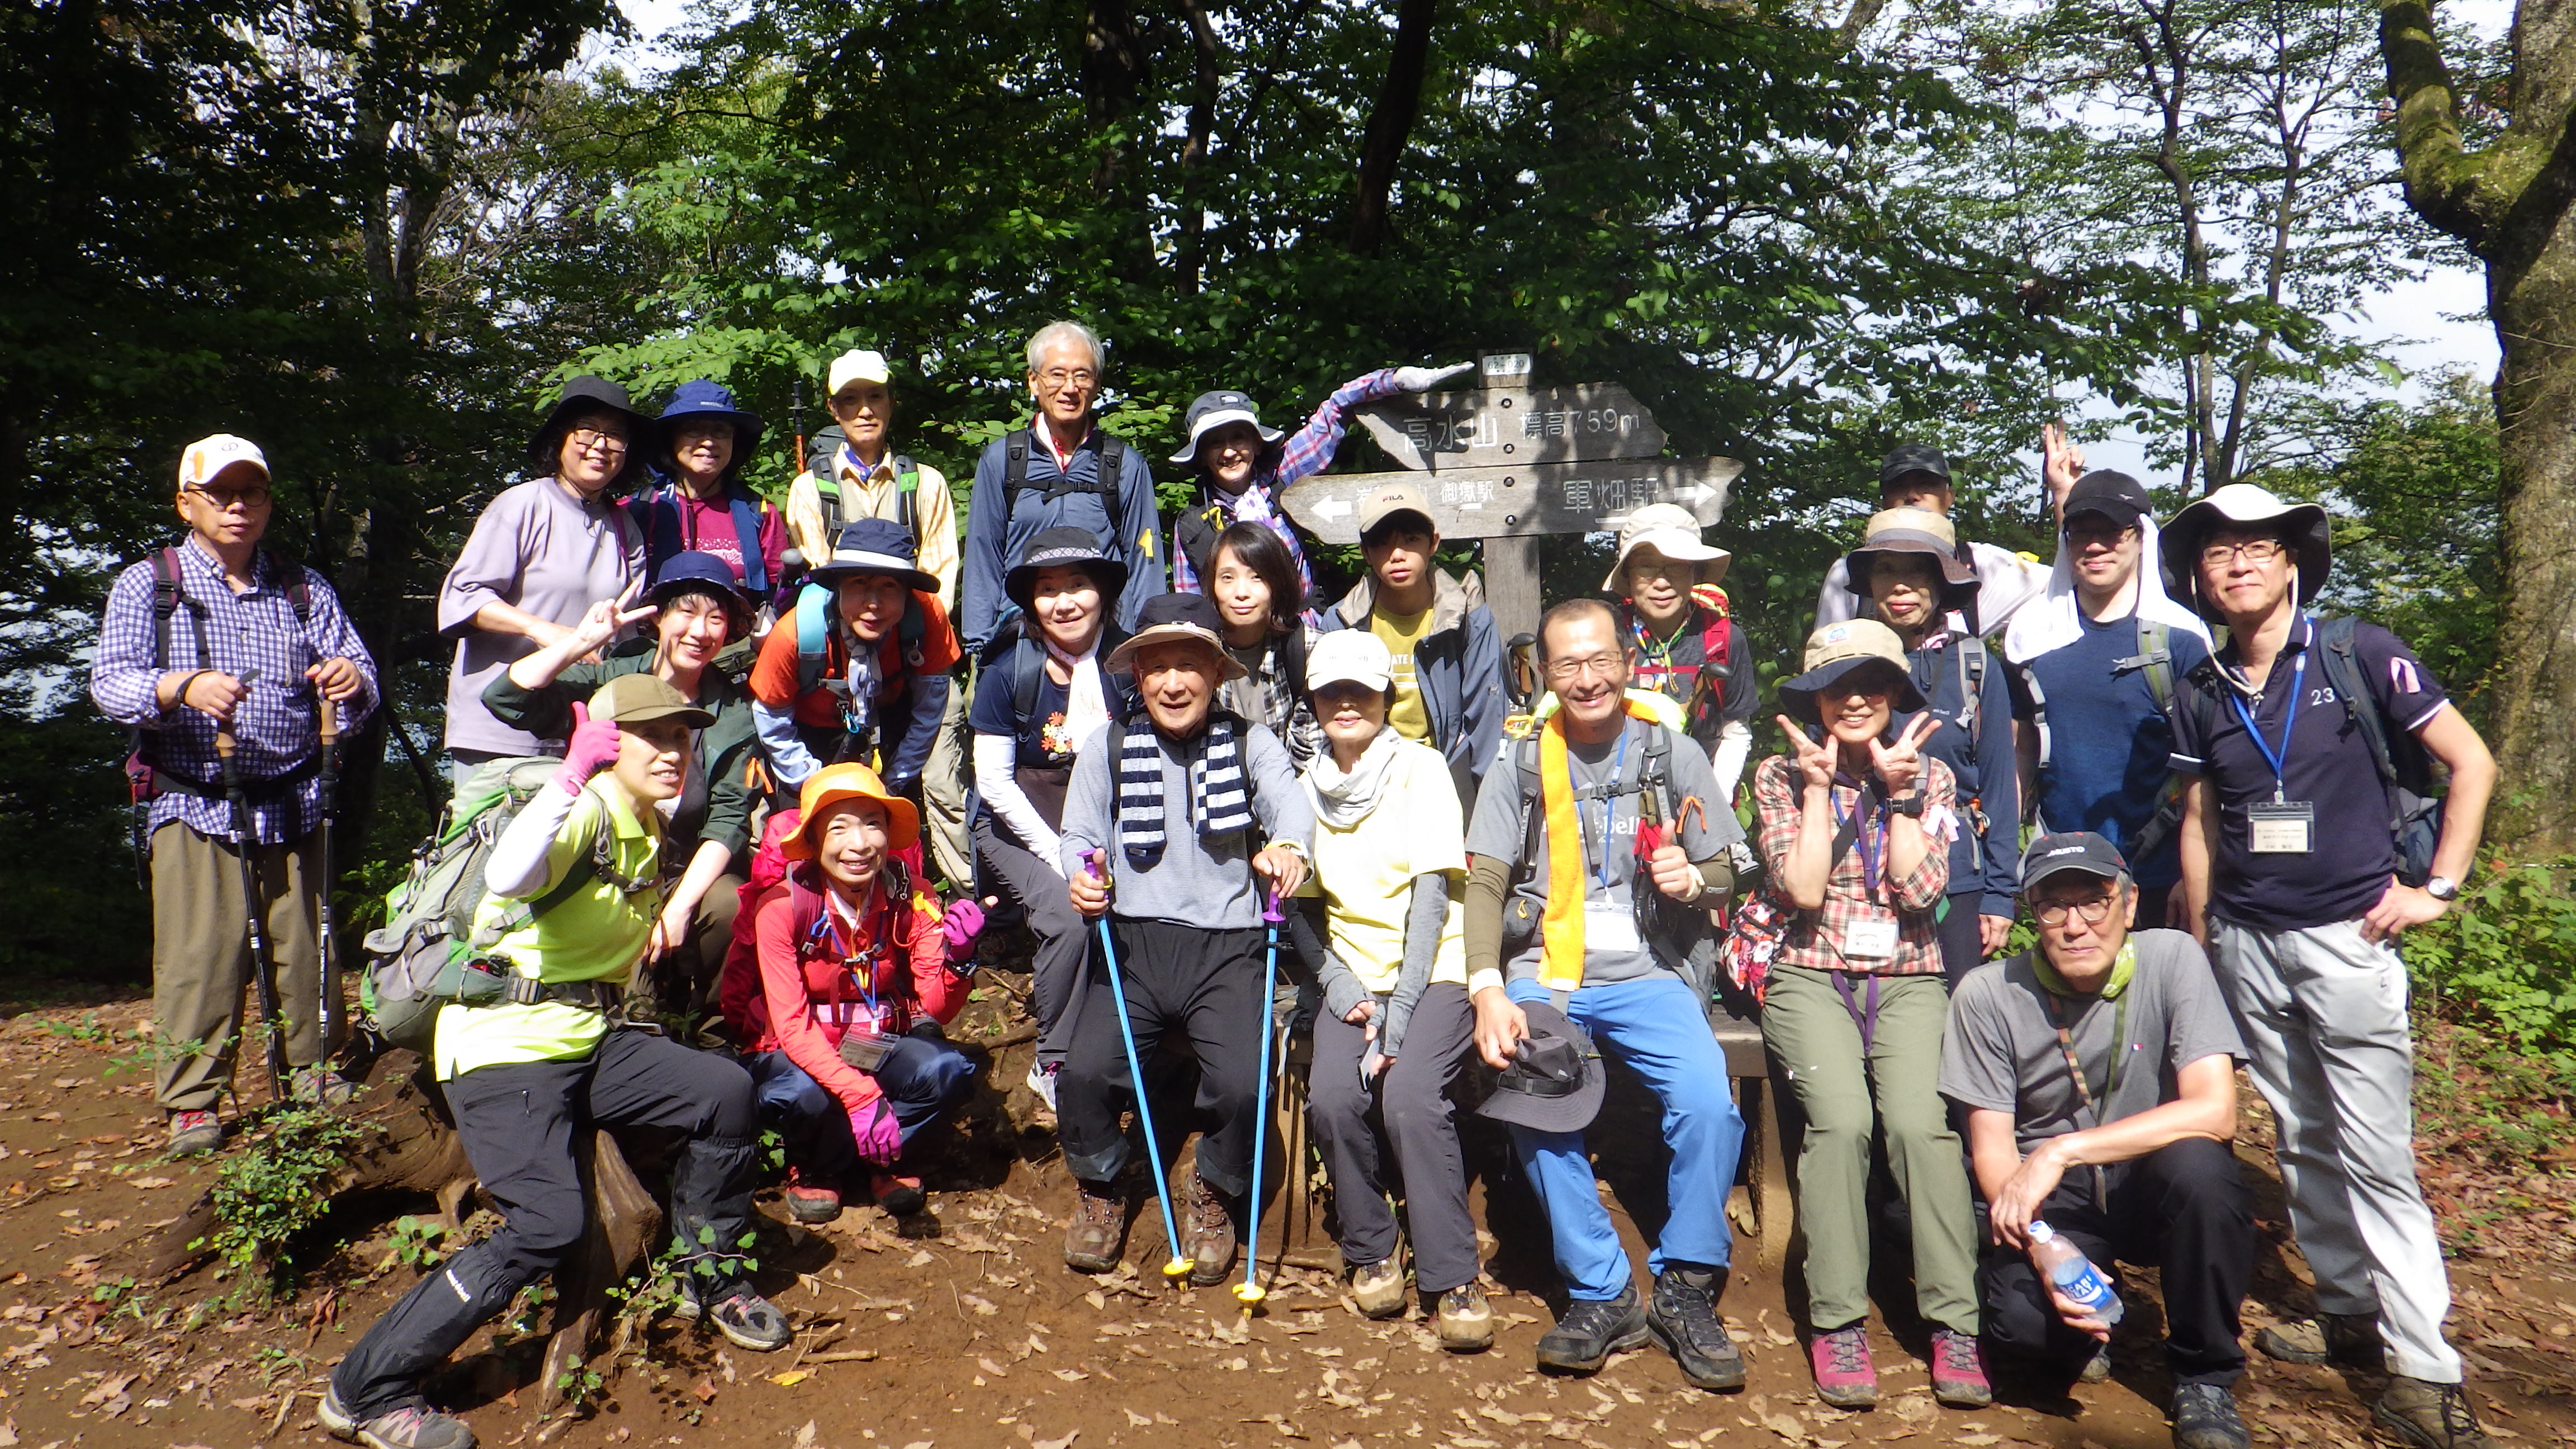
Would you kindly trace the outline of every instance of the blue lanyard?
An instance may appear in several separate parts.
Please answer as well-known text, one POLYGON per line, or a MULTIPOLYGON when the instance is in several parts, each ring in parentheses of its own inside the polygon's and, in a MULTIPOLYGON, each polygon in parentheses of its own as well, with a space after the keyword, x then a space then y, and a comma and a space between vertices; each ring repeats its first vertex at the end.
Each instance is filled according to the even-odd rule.
POLYGON ((1624 758, 1630 739, 1623 720, 1619 748, 1614 759, 1611 775, 1612 788, 1603 798, 1603 816, 1600 857, 1596 871, 1605 895, 1613 888, 1608 871, 1618 784, 1624 775, 1624 758))
MULTIPOLYGON (((1855 846, 1861 858, 1864 880, 1864 899, 1875 899, 1879 884, 1879 853, 1871 848, 1870 841, 1869 821, 1865 818, 1855 833, 1855 846)), ((1838 833, 1848 814, 1843 808, 1838 794, 1829 788, 1829 794, 1838 833)), ((1855 786, 1856 802, 1866 797, 1860 787, 1855 786)), ((1885 826, 1882 820, 1882 841, 1885 826)))
POLYGON ((2236 712, 2245 725, 2250 737, 2273 771, 2276 783, 2275 802, 2285 800, 2285 764, 2302 695, 2304 674, 2310 646, 2302 648, 2295 661, 2291 697, 2286 711, 2280 746, 2277 751, 2264 736, 2252 712, 2247 706, 2241 693, 2231 688, 2228 692, 2236 712))

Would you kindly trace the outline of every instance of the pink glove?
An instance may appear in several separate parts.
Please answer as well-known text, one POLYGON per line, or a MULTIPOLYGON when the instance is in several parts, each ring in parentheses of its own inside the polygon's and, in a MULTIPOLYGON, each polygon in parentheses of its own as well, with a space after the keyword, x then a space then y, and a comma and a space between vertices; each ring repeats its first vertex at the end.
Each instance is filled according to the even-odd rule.
POLYGON ((971 898, 961 898, 948 907, 941 920, 941 931, 951 957, 962 955, 971 949, 984 927, 985 915, 981 905, 971 898))
POLYGON ((578 795, 591 777, 614 764, 621 752, 622 742, 618 725, 613 720, 595 720, 588 718, 585 705, 575 704, 574 711, 576 723, 567 745, 562 767, 553 778, 568 794, 578 795))
POLYGON ((862 1107, 851 1109, 848 1116, 858 1154, 863 1160, 882 1165, 892 1163, 900 1153, 902 1145, 900 1124, 881 1098, 862 1107))

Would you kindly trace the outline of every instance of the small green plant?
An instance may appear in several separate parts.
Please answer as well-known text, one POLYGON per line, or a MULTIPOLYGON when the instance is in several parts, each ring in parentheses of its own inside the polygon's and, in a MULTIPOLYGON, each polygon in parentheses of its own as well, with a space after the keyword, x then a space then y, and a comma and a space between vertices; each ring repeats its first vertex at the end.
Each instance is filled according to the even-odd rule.
POLYGON ((2409 930, 2399 940, 2422 1010, 2502 1039, 2528 1055, 2576 1049, 2576 897, 2567 887, 2576 856, 2549 862, 2494 868, 2464 891, 2454 909, 2432 923, 2409 930))
POLYGON ((291 1238, 320 1218, 331 1201, 323 1186, 369 1134, 359 1124, 319 1107, 297 1105, 280 1109, 261 1122, 238 1152, 220 1168, 211 1195, 216 1227, 200 1244, 251 1278, 254 1267, 272 1294, 283 1285, 284 1249, 291 1238))
POLYGON ((252 1353, 252 1366, 260 1375, 264 1386, 272 1386, 282 1379, 303 1377, 306 1373, 307 1361, 303 1355, 274 1345, 263 1344, 254 1346, 252 1353))
POLYGON ((457 1232, 442 1222, 407 1214, 392 1223, 389 1239, 389 1252, 379 1267, 389 1267, 397 1263, 425 1271, 438 1265, 449 1255, 448 1242, 457 1232))
POLYGON ((780 1172, 786 1168, 786 1145, 782 1134, 774 1128, 763 1128, 759 1141, 760 1158, 768 1172, 780 1172))
POLYGON ((605 1383, 604 1377, 581 1360, 575 1359, 558 1375, 556 1387, 562 1392, 568 1411, 575 1415, 583 1414, 596 1404, 605 1383))

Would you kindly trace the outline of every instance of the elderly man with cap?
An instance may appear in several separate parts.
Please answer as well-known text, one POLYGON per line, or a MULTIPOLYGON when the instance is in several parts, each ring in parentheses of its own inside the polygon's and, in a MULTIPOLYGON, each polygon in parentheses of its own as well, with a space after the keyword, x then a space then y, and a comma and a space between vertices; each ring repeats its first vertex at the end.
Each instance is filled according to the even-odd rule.
POLYGON ((1041 328, 1026 344, 1027 382, 1037 413, 1030 426, 1015 429, 987 445, 978 460, 968 513, 960 589, 960 625, 968 649, 980 655, 1010 608, 1002 578, 1038 531, 1057 526, 1079 526, 1104 541, 1128 568, 1128 579, 1110 614, 1121 627, 1133 628, 1142 604, 1165 591, 1166 569, 1160 554, 1160 524, 1148 462, 1142 454, 1098 425, 1095 406, 1105 373, 1106 350, 1096 333, 1076 322, 1058 321, 1041 328))
POLYGON ((1469 823, 1465 953, 1480 1056, 1505 1070, 1568 1022, 1634 1069, 1662 1106, 1662 1135, 1672 1154, 1666 1199, 1670 1210, 1650 1259, 1652 1301, 1641 1302, 1629 1261, 1601 1199, 1583 1134, 1598 1094, 1549 1107, 1544 1091, 1529 1097, 1535 1115, 1502 1114, 1548 1220, 1570 1303, 1536 1348, 1540 1369, 1585 1374, 1652 1337, 1674 1355, 1686 1380, 1709 1390, 1744 1385, 1744 1360, 1716 1313, 1732 1251, 1724 1211, 1744 1132, 1706 1015, 1707 983, 1694 965, 1714 906, 1734 884, 1729 847, 1742 833, 1717 791, 1706 755, 1679 735, 1677 710, 1659 694, 1628 690, 1629 665, 1616 614, 1600 599, 1578 599, 1551 608, 1538 630, 1538 662, 1562 706, 1503 751, 1469 823))
POLYGON ((503 723, 547 737, 570 734, 574 706, 614 677, 648 672, 672 684, 693 706, 710 712, 714 722, 696 735, 688 780, 669 819, 669 843, 683 873, 668 893, 646 962, 666 962, 665 979, 655 984, 660 1003, 674 1014, 708 1008, 728 950, 751 851, 750 820, 758 795, 753 782, 757 745, 750 692, 716 664, 719 655, 747 634, 755 611, 726 562, 710 553, 685 550, 659 564, 644 607, 624 608, 625 599, 596 601, 565 639, 516 661, 485 689, 484 704, 503 723), (619 633, 650 619, 651 635, 612 643, 619 633))
MULTIPOLYGON (((1953 543, 1953 554, 1980 583, 1971 614, 1960 623, 1965 634, 1986 635, 2004 627, 2022 606, 2044 593, 2048 572, 2025 556, 1991 543, 1953 543)), ((1886 456, 1880 471, 1880 510, 1918 509, 1948 518, 1954 505, 1951 461, 1938 449, 1922 444, 1903 444, 1886 456)), ((1867 592, 1849 577, 1846 560, 1838 560, 1828 571, 1819 595, 1815 619, 1818 627, 1868 615, 1867 592)))
POLYGON ((446 696, 446 739, 458 783, 489 759, 559 753, 563 736, 542 736, 502 723, 483 705, 483 691, 516 660, 563 640, 596 600, 624 598, 634 582, 647 576, 643 532, 614 494, 644 474, 640 453, 652 424, 631 407, 625 388, 592 376, 572 377, 531 443, 527 469, 532 479, 503 491, 485 508, 441 585, 435 613, 439 632, 456 640, 446 696))
POLYGON ((1845 572, 1903 644, 1912 681, 1941 726, 1926 739, 1923 753, 1949 767, 1962 827, 1946 846, 1950 856, 1947 901, 1938 919, 1945 973, 1952 985, 2007 940, 2012 923, 2020 810, 2009 687, 2002 667, 1981 638, 1960 631, 1958 620, 1974 613, 1980 581, 1959 557, 1948 518, 1919 509, 1897 508, 1872 516, 1863 543, 1846 556, 1845 572))
POLYGON ((2189 778, 2180 843, 2187 919, 2208 945, 2239 1024, 2251 1076, 2278 1119, 2277 1155, 2297 1239, 2314 1273, 2319 1320, 2259 1333, 2256 1345, 2274 1357, 2388 1370, 2394 1377, 2373 1413, 2379 1425, 2426 1449, 2487 1446, 2462 1383, 2461 1357, 2441 1336, 2450 1294, 2438 1234, 2415 1177, 2407 975, 2394 938, 2447 912, 2473 862, 2497 767, 2483 743, 2407 645, 2376 625, 2307 613, 2330 568, 2327 514, 2315 504, 2289 505, 2254 485, 2231 484, 2181 511, 2160 540, 2167 570, 2205 615, 2228 626, 2229 643, 2183 677, 2173 706, 2174 768, 2189 778), (2429 757, 2448 769, 2447 802, 2425 801, 2429 757))
POLYGON ((1224 1279, 1237 1249, 1236 1215, 1259 1185, 1251 1177, 1260 1063, 1273 1008, 1262 992, 1265 903, 1292 895, 1307 876, 1314 813, 1277 737, 1215 704, 1219 686, 1239 668, 1222 644, 1218 611, 1203 595, 1166 594, 1146 604, 1136 631, 1108 660, 1111 672, 1133 672, 1147 718, 1134 724, 1110 723, 1082 744, 1068 787, 1059 858, 1073 906, 1087 918, 1105 917, 1114 953, 1092 957, 1092 979, 1058 1084, 1059 1137, 1079 1194, 1064 1253, 1069 1266, 1103 1272, 1118 1262, 1129 1197, 1121 1179, 1130 1151, 1119 1117, 1139 1089, 1128 1069, 1125 1032, 1141 1060, 1171 1032, 1184 1033, 1200 1063, 1199 1107, 1218 1124, 1202 1138, 1177 1256, 1194 1262, 1191 1281, 1204 1287, 1224 1279), (1126 1020, 1110 1009, 1109 971, 1121 972, 1126 1020))
POLYGON ((524 1287, 551 1273, 584 1236, 590 1208, 580 1145, 590 1127, 647 1126, 671 1130, 683 1140, 671 1167, 670 1208, 683 1316, 703 1317, 735 1345, 760 1352, 784 1347, 791 1335, 787 1317, 753 1290, 744 1253, 755 1223, 751 1198, 761 1130, 750 1077, 725 1055, 695 1050, 624 1020, 621 993, 647 948, 662 906, 663 804, 684 789, 693 735, 714 720, 659 677, 639 671, 607 681, 573 730, 562 765, 496 840, 484 868, 485 897, 475 912, 478 939, 497 939, 479 966, 508 978, 510 990, 488 1006, 450 1002, 439 1010, 430 1062, 480 1187, 502 1209, 502 1226, 450 1258, 375 1322, 335 1368, 316 1416, 329 1433, 383 1449, 472 1449, 471 1429, 427 1404, 422 1381, 524 1287))
POLYGON ((1820 1399, 1842 1408, 1876 1403, 1878 1381, 1866 1325, 1871 1242, 1866 1201, 1874 1135, 1881 1135, 1910 1220, 1916 1312, 1931 1327, 1932 1391, 1945 1405, 1979 1407, 1993 1397, 1978 1346, 1974 1217, 1961 1146, 1936 1089, 1947 1003, 1938 922, 1958 824, 1953 772, 1926 749, 1926 739, 1948 727, 1928 712, 1896 633, 1874 619, 1820 628, 1808 639, 1802 674, 1778 686, 1790 750, 1759 765, 1753 782, 1768 882, 1764 904, 1782 925, 1763 993, 1762 1035, 1787 1072, 1807 1124, 1796 1166, 1808 1302, 1810 1364, 1820 1399))
POLYGON ((678 387, 648 435, 645 460, 662 481, 637 493, 627 504, 645 535, 647 571, 658 580, 665 562, 682 551, 708 554, 725 564, 733 584, 759 608, 770 605, 784 576, 790 538, 783 513, 741 480, 741 469, 754 458, 764 428, 760 418, 738 408, 729 389, 704 378, 678 387))
POLYGON ((1237 522, 1258 523, 1277 534, 1292 554, 1303 593, 1312 596, 1315 579, 1297 536, 1277 502, 1281 490, 1330 465, 1344 435, 1350 410, 1384 397, 1423 391, 1475 365, 1464 363, 1439 368, 1409 367, 1379 369, 1345 383, 1316 408, 1303 428, 1291 437, 1261 424, 1251 397, 1230 388, 1201 394, 1184 416, 1189 440, 1168 461, 1194 466, 1200 488, 1195 504, 1175 519, 1172 548, 1172 586, 1177 591, 1197 593, 1212 575, 1217 537, 1237 522))
POLYGON ((2052 1287, 2047 1243, 2070 1244, 2109 1276, 2116 1261, 2160 1267, 2177 1449, 2245 1449, 2250 1440, 2228 1390, 2244 1369, 2238 1311, 2251 1277, 2255 1240, 2250 1192, 2228 1145, 2237 1130, 2234 1066, 2242 1044, 2199 944, 2179 930, 2130 930, 2136 885, 2121 854, 2101 834, 2048 834, 2034 840, 2021 861, 2021 893, 2037 924, 2037 950, 1977 968, 1954 994, 1940 1065, 1940 1092, 1966 1111, 1973 1167, 1990 1209, 1991 1238, 1978 1273, 1986 1344, 2067 1381, 2106 1375, 2111 1322, 2052 1287))
POLYGON ((898 856, 919 839, 919 815, 912 803, 890 793, 866 765, 845 761, 810 775, 801 792, 797 823, 779 843, 789 871, 751 904, 753 950, 733 953, 724 995, 732 1025, 751 1051, 744 1062, 756 1085, 764 1121, 780 1130, 787 1147, 787 1205, 798 1222, 822 1223, 838 1217, 844 1188, 863 1186, 871 1200, 898 1217, 919 1211, 926 1204, 920 1181, 896 1170, 904 1147, 970 1093, 977 1065, 939 1031, 967 1004, 972 943, 982 924, 982 910, 970 898, 943 909, 926 884, 910 879, 898 856))
POLYGON ((1393 661, 1394 693, 1388 721, 1404 738, 1430 744, 1447 758, 1462 801, 1472 800, 1501 739, 1505 703, 1499 632, 1473 573, 1461 582, 1433 564, 1440 535, 1419 487, 1397 480, 1374 489, 1357 504, 1357 521, 1369 573, 1323 615, 1323 629, 1366 628, 1386 643, 1393 661))
POLYGON ((2111 839, 2132 863, 2141 926, 2180 926, 2180 780, 2170 773, 2171 731, 2166 712, 2178 682, 2207 655, 2211 640, 2197 615, 2169 598, 2162 583, 2157 528, 2146 488, 2130 475, 2107 470, 2082 473, 2082 459, 2052 428, 2046 440, 2050 474, 2079 474, 2064 499, 2058 552, 2045 595, 2017 612, 2003 638, 2019 720, 2022 795, 2048 832, 2093 831, 2111 839))
POLYGON ((1732 555, 1702 542, 1696 517, 1674 504, 1652 504, 1635 510, 1621 531, 1619 555, 1601 588, 1616 600, 1634 685, 1664 694, 1682 707, 1686 733, 1710 754, 1721 802, 1731 803, 1751 751, 1750 721, 1760 702, 1749 643, 1720 586, 1732 555))
POLYGON ((772 772, 783 789, 797 789, 820 766, 848 759, 877 760, 890 787, 909 796, 917 790, 952 686, 947 673, 960 658, 956 636, 935 594, 935 579, 915 566, 912 536, 891 522, 867 517, 844 527, 830 556, 815 566, 794 610, 767 636, 750 677, 754 720, 772 772))
POLYGON ((259 548, 274 509, 271 479, 262 451, 245 439, 220 433, 189 446, 180 461, 175 509, 190 529, 184 540, 124 569, 110 591, 91 668, 90 691, 101 712, 133 730, 136 843, 147 863, 154 919, 154 1017, 160 1041, 191 1044, 160 1062, 157 1100, 167 1115, 173 1155, 209 1152, 223 1140, 215 1108, 232 1080, 255 910, 273 955, 289 1060, 298 1094, 345 1102, 350 1088, 329 1070, 320 1014, 318 832, 323 806, 319 773, 319 709, 328 701, 346 732, 363 722, 378 700, 375 664, 330 587, 319 575, 259 548), (226 747, 246 788, 247 819, 233 810, 224 784, 226 747), (255 887, 242 889, 245 853, 255 887))

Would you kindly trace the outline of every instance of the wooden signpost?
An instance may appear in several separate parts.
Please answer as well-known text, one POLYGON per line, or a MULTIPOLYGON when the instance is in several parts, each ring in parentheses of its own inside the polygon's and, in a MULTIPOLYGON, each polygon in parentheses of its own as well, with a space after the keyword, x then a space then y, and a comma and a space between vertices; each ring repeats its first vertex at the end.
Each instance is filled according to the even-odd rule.
POLYGON ((1618 531, 1635 509, 1650 503, 1679 504, 1705 527, 1717 522, 1742 463, 1726 458, 1675 459, 1660 457, 1667 436, 1641 404, 1616 382, 1530 389, 1528 354, 1488 354, 1480 359, 1481 389, 1411 395, 1370 405, 1358 414, 1375 439, 1409 471, 1393 474, 1318 474, 1287 488, 1280 503, 1297 523, 1328 543, 1357 543, 1356 502, 1390 479, 1411 482, 1422 490, 1441 537, 1485 540, 1485 599, 1504 638, 1535 629, 1541 610, 1536 542, 1543 536, 1618 531))

